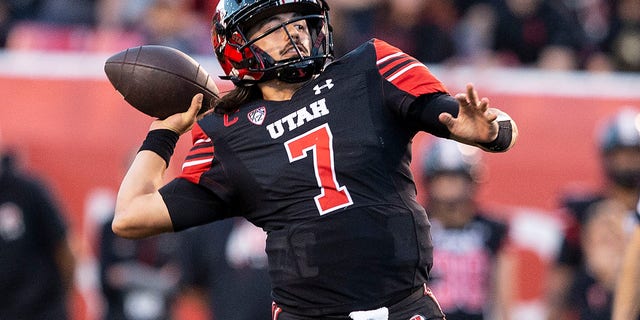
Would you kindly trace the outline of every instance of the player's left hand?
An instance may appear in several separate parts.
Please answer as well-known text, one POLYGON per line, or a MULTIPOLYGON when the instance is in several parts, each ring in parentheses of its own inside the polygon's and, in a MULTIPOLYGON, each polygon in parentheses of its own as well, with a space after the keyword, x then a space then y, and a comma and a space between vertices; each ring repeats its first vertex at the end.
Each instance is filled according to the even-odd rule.
POLYGON ((488 98, 479 99, 473 84, 469 83, 466 88, 466 93, 458 93, 455 97, 459 104, 459 112, 457 117, 454 117, 450 114, 445 112, 439 115, 439 121, 448 127, 453 139, 469 144, 486 143, 495 140, 498 134, 498 125, 496 121, 499 111, 489 107, 489 102, 488 98))

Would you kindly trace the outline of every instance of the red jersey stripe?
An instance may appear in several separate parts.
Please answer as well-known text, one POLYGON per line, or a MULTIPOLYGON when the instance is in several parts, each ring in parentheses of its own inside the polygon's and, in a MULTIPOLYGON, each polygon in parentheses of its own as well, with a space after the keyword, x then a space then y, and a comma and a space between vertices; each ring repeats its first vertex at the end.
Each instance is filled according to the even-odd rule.
POLYGON ((414 58, 399 50, 399 49, 379 40, 374 40, 377 58, 377 64, 380 74, 388 81, 392 83, 397 87, 409 93, 414 96, 439 92, 447 93, 447 89, 430 71, 426 66, 414 58))
POLYGON ((192 130, 192 135, 193 145, 188 154, 185 161, 182 166, 182 172, 180 177, 188 180, 194 183, 198 183, 201 176, 204 172, 208 171, 211 167, 214 155, 214 148, 211 140, 197 124, 195 124, 192 130))

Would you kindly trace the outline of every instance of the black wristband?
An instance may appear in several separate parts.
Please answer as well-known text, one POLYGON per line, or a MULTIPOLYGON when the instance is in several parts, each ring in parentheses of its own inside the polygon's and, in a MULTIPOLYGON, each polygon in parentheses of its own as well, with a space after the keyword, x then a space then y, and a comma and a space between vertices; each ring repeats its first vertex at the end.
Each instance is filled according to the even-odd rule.
POLYGON ((487 143, 479 143, 479 145, 488 150, 494 152, 499 152, 504 151, 508 149, 511 143, 512 139, 512 125, 510 120, 504 120, 498 122, 499 130, 496 139, 491 142, 487 143))
POLYGON ((165 160, 167 167, 169 166, 169 162, 179 138, 179 135, 175 132, 171 130, 167 129, 157 129, 149 131, 142 145, 138 151, 148 150, 153 152, 157 154, 165 160))

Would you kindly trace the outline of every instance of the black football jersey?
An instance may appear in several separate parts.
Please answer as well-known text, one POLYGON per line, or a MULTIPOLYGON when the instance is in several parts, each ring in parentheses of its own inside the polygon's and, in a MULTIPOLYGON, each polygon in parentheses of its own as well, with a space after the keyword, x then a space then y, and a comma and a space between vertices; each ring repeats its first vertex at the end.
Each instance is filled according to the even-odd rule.
POLYGON ((43 181, 10 168, 3 167, 0 171, 0 262, 0 291, 2 295, 0 302, 0 319, 68 319, 63 280, 53 253, 67 236, 68 228, 56 200, 43 181))
POLYGON ((434 258, 437 263, 431 272, 431 287, 437 295, 439 303, 449 320, 479 320, 486 319, 484 313, 494 297, 491 290, 496 258, 508 234, 507 226, 500 222, 487 218, 485 213, 478 212, 471 221, 461 228, 447 228, 437 222, 433 222, 432 235, 434 246, 434 258))
POLYGON ((184 163, 182 175, 160 190, 176 230, 233 216, 243 216, 268 233, 266 246, 274 299, 281 307, 308 315, 327 315, 379 307, 427 281, 432 262, 432 247, 429 222, 425 210, 416 202, 416 190, 410 168, 411 140, 419 130, 446 137, 449 133, 436 119, 441 110, 457 115, 457 103, 423 64, 384 42, 374 39, 326 67, 325 71, 301 87, 289 101, 256 101, 243 105, 236 113, 224 115, 211 114, 199 121, 193 130, 193 148, 184 163), (444 103, 433 103, 444 96, 444 103))

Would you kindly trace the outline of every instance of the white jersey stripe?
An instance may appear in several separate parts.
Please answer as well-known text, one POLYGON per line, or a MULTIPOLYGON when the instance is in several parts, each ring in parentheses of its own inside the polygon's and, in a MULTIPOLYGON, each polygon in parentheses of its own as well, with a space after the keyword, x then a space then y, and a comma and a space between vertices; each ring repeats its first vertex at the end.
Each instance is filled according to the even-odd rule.
POLYGON ((377 65, 379 65, 385 62, 386 61, 399 56, 404 55, 406 54, 402 52, 397 52, 397 53, 384 57, 377 61, 377 65))
POLYGON ((426 67, 421 63, 413 63, 402 69, 396 73, 392 76, 387 78, 388 81, 392 82, 396 79, 401 76, 405 73, 411 69, 418 67, 422 67, 426 69, 426 67))
POLYGON ((188 161, 183 164, 182 167, 183 170, 188 167, 196 166, 199 165, 212 162, 212 159, 203 159, 205 160, 200 160, 188 161))
POLYGON ((199 139, 196 141, 195 141, 194 145, 205 143, 211 143, 211 139, 209 138, 205 139, 199 139))

